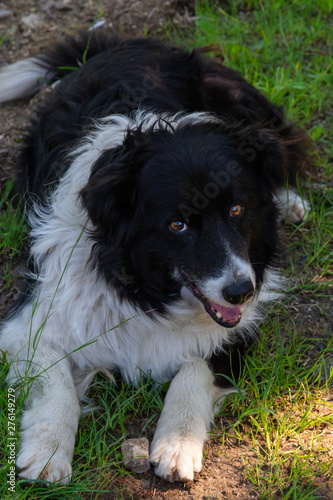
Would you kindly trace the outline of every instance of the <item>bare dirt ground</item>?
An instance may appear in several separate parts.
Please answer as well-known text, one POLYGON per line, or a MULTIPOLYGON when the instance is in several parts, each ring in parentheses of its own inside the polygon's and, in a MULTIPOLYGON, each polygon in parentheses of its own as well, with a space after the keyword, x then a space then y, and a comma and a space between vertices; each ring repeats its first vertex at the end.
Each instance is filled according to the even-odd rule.
MULTIPOLYGON (((0 46, 0 65, 39 53, 48 48, 51 43, 68 33, 75 33, 78 29, 91 27, 99 18, 102 25, 101 29, 111 29, 141 36, 145 33, 157 33, 161 27, 170 22, 181 27, 190 25, 193 21, 193 2, 177 0, 128 0, 124 2, 120 0, 47 0, 43 2, 39 0, 8 0, 0 4, 0 40, 7 32, 7 37, 0 46)), ((256 459, 257 455, 250 442, 241 442, 230 436, 223 445, 220 438, 212 439, 206 446, 207 453, 201 474, 197 474, 194 481, 186 484, 169 484, 159 479, 150 471, 142 475, 122 476, 115 485, 123 488, 123 498, 170 500, 181 498, 188 499, 236 499, 247 500, 260 498, 253 490, 250 482, 245 479, 244 464, 256 459)), ((15 163, 25 131, 33 110, 40 98, 38 94, 35 98, 3 105, 0 110, 0 187, 4 186, 6 180, 13 178, 15 163)), ((10 285, 0 285, 0 319, 6 314, 12 305, 23 281, 19 276, 20 269, 24 268, 26 256, 24 252, 13 261, 12 280, 10 285)), ((311 321, 319 322, 319 331, 322 314, 315 305, 302 316, 303 325, 311 321)), ((332 493, 325 486, 321 490, 322 499, 333 499, 332 493)), ((6 260, 4 256, 0 266, 0 271, 5 272, 6 260)), ((293 306, 302 310, 302 297, 293 306)), ((101 500, 108 500, 115 497, 105 494, 100 496, 101 500)))

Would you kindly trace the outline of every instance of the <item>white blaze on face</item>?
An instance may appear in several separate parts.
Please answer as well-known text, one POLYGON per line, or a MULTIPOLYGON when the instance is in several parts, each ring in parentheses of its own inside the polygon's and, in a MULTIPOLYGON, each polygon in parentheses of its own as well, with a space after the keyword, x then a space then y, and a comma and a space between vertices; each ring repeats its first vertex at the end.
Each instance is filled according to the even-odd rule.
POLYGON ((254 290, 256 285, 255 273, 250 263, 242 259, 235 255, 230 255, 229 262, 224 267, 219 276, 212 278, 203 279, 197 282, 197 284, 201 291, 209 301, 231 308, 234 307, 224 298, 223 291, 230 285, 248 281, 252 283, 254 290))
MULTIPOLYGON (((231 328, 239 324, 243 313, 251 301, 255 288, 256 283, 254 270, 249 262, 241 258, 229 251, 227 259, 224 260, 220 273, 217 270, 214 277, 200 278, 190 274, 190 271, 185 272, 181 270, 176 270, 173 276, 182 278, 185 283, 186 288, 193 294, 194 303, 200 302, 208 314, 219 324, 224 327, 231 328)), ((189 298, 192 303, 192 299, 185 294, 189 298)))

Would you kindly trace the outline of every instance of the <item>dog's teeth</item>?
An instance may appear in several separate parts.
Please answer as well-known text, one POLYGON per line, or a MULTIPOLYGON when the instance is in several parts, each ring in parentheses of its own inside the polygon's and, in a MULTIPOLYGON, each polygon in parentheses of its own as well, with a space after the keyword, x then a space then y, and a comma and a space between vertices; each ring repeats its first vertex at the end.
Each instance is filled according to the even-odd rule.
POLYGON ((216 314, 217 318, 220 319, 222 318, 222 316, 221 312, 217 311, 216 314))

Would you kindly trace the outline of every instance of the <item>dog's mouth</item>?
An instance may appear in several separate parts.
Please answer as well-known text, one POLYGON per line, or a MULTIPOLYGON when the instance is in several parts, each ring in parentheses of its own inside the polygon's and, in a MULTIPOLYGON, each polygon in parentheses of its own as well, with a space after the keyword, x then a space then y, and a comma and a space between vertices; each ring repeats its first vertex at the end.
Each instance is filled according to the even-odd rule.
POLYGON ((241 319, 241 311, 239 306, 223 306, 212 301, 205 297, 195 284, 193 280, 181 271, 181 275, 184 281, 184 284, 203 305, 206 311, 211 317, 215 322, 224 327, 229 328, 235 327, 239 323, 241 319))

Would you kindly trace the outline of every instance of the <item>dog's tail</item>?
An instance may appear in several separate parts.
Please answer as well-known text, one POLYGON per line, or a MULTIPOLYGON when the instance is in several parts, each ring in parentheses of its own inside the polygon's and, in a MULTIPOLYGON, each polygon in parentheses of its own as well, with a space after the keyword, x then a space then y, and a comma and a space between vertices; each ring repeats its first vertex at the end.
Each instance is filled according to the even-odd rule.
POLYGON ((108 35, 103 32, 96 32, 92 31, 81 33, 78 38, 67 37, 65 41, 56 45, 54 49, 40 55, 15 62, 0 69, 0 102, 5 102, 27 97, 34 95, 37 92, 46 84, 52 83, 72 71, 74 71, 89 59, 106 50, 111 49, 121 43, 119 39, 116 35, 108 35))
POLYGON ((4 102, 26 97, 30 96, 37 92, 45 83, 45 82, 53 79, 56 73, 51 64, 48 64, 39 57, 32 57, 27 59, 21 60, 6 66, 0 70, 0 102, 4 102))

